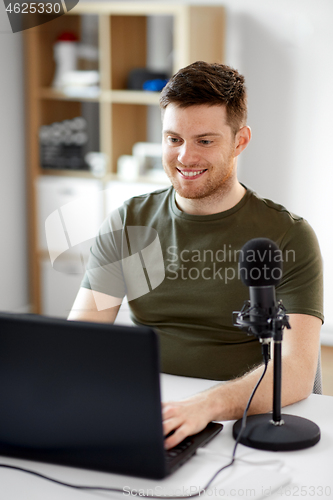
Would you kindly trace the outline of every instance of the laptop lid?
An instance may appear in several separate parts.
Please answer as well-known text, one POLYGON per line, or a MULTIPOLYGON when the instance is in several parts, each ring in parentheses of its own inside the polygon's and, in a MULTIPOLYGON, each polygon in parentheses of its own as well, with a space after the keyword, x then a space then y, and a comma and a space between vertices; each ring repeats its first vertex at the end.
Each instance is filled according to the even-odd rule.
POLYGON ((0 314, 0 454, 112 472, 154 478, 163 478, 168 472, 164 452, 160 396, 158 339, 156 333, 148 327, 130 327, 83 322, 77 322, 31 315, 0 314))

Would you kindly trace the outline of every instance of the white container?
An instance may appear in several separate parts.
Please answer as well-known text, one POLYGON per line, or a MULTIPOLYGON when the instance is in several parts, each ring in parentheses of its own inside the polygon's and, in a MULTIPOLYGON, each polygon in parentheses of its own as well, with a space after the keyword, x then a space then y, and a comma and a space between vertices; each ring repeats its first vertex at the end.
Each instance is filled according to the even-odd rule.
POLYGON ((77 43, 73 41, 59 41, 54 44, 54 58, 56 62, 56 70, 52 86, 60 91, 63 86, 63 78, 66 73, 71 72, 76 70, 77 66, 77 43))

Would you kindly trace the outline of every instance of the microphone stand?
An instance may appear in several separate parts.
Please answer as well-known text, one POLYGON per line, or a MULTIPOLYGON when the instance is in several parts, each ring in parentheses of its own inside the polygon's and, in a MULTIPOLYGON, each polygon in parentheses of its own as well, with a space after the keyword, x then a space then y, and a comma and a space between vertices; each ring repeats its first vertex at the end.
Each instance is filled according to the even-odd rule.
MULTIPOLYGON (((282 381, 282 340, 283 336, 281 323, 274 319, 273 320, 273 330, 274 334, 273 338, 274 346, 273 374, 273 419, 274 425, 283 425, 281 415, 281 403, 282 381)), ((289 322, 288 324, 289 328, 290 328, 289 322)))
MULTIPOLYGON (((286 414, 281 415, 282 365, 282 344, 284 327, 290 328, 285 309, 280 300, 276 313, 273 317, 267 317, 267 312, 250 306, 247 300, 240 312, 234 312, 234 325, 246 330, 250 334, 254 334, 258 336, 261 342, 267 343, 271 337, 274 345, 273 376, 273 413, 252 415, 246 418, 246 426, 242 432, 239 442, 252 448, 274 451, 287 451, 304 449, 315 445, 320 439, 320 429, 315 423, 307 419, 297 416, 286 414), (259 335, 255 332, 259 330, 259 335)), ((233 436, 236 440, 242 428, 242 418, 233 425, 233 436)))

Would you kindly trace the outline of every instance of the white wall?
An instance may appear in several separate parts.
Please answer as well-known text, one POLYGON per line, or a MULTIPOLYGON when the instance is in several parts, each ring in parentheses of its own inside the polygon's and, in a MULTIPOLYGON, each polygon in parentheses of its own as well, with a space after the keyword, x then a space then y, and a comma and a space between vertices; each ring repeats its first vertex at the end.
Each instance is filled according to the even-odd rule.
POLYGON ((26 209, 24 147, 24 117, 22 51, 22 34, 12 34, 2 1, 0 7, 0 164, 0 285, 0 310, 25 311, 28 305, 27 260, 26 209))
MULTIPOLYGON (((332 105, 333 71, 332 66, 333 32, 331 27, 333 15, 333 2, 329 0, 210 0, 210 4, 223 4, 227 7, 228 22, 226 62, 240 70, 246 77, 249 93, 249 121, 253 134, 253 140, 241 159, 239 170, 241 180, 262 195, 284 204, 293 211, 307 218, 317 232, 324 258, 326 295, 325 301, 326 327, 333 330, 333 310, 329 307, 333 300, 333 265, 330 258, 332 200, 333 168, 330 148, 333 135, 332 105)), ((19 36, 0 33, 0 64, 2 76, 0 82, 1 115, 0 122, 1 181, 0 192, 0 227, 6 236, 0 248, 0 260, 2 283, 0 291, 0 309, 7 307, 20 307, 24 300, 26 288, 23 197, 24 189, 24 165, 22 119, 23 114, 21 57, 19 36), (19 130, 18 140, 13 137, 19 130), (18 276, 12 284, 12 278, 18 276)), ((202 4, 203 0, 182 1, 187 3, 202 4)))

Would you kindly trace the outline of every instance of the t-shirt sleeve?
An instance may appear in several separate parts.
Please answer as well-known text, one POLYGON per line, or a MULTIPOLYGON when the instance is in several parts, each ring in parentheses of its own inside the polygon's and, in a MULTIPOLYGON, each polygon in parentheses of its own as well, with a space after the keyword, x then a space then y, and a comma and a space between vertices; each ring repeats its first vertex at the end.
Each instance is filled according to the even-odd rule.
POLYGON ((123 274, 122 263, 123 259, 128 257, 128 249, 126 240, 126 236, 121 217, 121 211, 117 209, 111 213, 103 223, 91 247, 85 274, 81 283, 82 287, 103 293, 114 297, 123 298, 126 294, 126 287, 123 274))
POLYGON ((98 234, 91 248, 85 275, 80 286, 122 299, 126 295, 129 302, 148 293, 155 288, 164 280, 165 274, 163 256, 157 231, 149 226, 141 226, 130 222, 132 211, 130 201, 109 215, 102 225, 98 234))
POLYGON ((302 219, 295 222, 292 228, 287 231, 282 240, 280 245, 283 255, 283 277, 281 283, 276 287, 277 298, 281 299, 288 313, 292 314, 306 314, 315 316, 324 321, 323 306, 323 269, 322 258, 317 238, 313 230, 306 220, 302 219))

